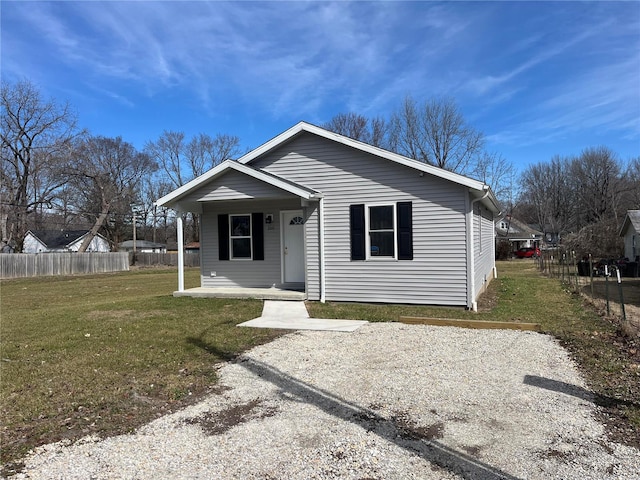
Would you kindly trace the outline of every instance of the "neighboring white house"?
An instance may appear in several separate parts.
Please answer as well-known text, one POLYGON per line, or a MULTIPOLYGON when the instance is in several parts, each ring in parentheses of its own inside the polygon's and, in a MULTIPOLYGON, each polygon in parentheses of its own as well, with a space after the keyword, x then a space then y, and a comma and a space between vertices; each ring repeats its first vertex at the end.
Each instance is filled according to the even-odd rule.
MULTIPOLYGON (((149 241, 141 240, 136 240, 135 244, 135 248, 137 253, 166 253, 167 250, 166 245, 149 241)), ((121 251, 132 252, 134 248, 134 244, 133 240, 129 240, 123 242, 119 244, 119 250, 121 251)))
MULTIPOLYGON (((200 214, 201 287, 205 288, 228 287, 277 287, 303 290, 309 300, 451 305, 475 309, 477 298, 493 276, 495 263, 494 216, 500 212, 495 196, 486 184, 334 133, 307 123, 301 122, 236 161, 226 161, 157 201, 157 205, 200 214)), ((178 215, 179 248, 183 250, 181 216, 178 215)), ((178 292, 183 292, 183 271, 179 270, 178 292)))
POLYGON ((497 241, 505 240, 510 242, 512 251, 515 251, 521 248, 528 247, 540 246, 544 237, 543 233, 532 228, 510 215, 503 215, 497 218, 495 225, 497 241))
POLYGON ((639 261, 638 257, 640 256, 640 210, 628 210, 622 225, 620 232, 620 236, 624 238, 624 256, 631 261, 639 261))
MULTIPOLYGON (((89 234, 89 230, 29 230, 25 236, 23 244, 23 253, 67 252, 77 252, 85 238, 89 234)), ((110 248, 108 240, 99 234, 94 237, 85 252, 109 252, 110 248)))

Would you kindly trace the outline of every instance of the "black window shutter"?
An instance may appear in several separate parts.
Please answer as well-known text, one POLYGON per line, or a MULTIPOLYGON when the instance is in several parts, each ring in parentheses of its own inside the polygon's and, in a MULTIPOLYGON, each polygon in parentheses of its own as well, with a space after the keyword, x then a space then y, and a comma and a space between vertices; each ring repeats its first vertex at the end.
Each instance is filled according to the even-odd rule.
POLYGON ((218 238, 219 256, 219 260, 229 260, 229 219, 228 215, 224 214, 218 214, 218 238))
POLYGON ((412 260, 413 258, 412 223, 412 202, 397 202, 397 228, 398 250, 398 260, 412 260))
POLYGON ((365 260, 366 255, 365 254, 365 208, 364 204, 350 205, 350 232, 351 254, 351 260, 365 260))
POLYGON ((263 213, 252 213, 252 240, 253 260, 264 260, 264 217, 263 213))

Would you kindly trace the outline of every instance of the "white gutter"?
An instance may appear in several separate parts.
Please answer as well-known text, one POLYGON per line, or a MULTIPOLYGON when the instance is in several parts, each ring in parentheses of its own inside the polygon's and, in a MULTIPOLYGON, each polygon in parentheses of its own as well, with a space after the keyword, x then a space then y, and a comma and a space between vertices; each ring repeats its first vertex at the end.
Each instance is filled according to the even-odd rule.
POLYGON ((470 260, 469 271, 469 283, 468 306, 472 311, 477 312, 477 302, 475 299, 475 268, 474 245, 474 230, 473 226, 474 222, 474 207, 476 203, 483 200, 489 196, 490 192, 489 187, 485 185, 484 190, 485 192, 483 196, 471 201, 470 206, 470 214, 468 215, 469 247, 469 256, 470 260))
POLYGON ((326 285, 325 262, 325 239, 324 232, 325 228, 324 209, 324 198, 319 198, 319 230, 320 228, 319 237, 320 259, 320 299, 321 303, 326 303, 326 285))

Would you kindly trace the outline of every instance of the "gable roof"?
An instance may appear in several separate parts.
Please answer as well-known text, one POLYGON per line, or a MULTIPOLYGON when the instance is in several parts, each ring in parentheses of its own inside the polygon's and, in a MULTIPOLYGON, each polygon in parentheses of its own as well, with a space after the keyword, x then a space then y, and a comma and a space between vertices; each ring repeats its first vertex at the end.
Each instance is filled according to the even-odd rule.
POLYGON ((624 236, 629 226, 632 224, 636 232, 640 232, 640 210, 628 210, 624 220, 620 231, 619 236, 624 236))
POLYGON ((212 169, 161 198, 154 203, 159 206, 171 206, 188 194, 192 192, 204 184, 232 170, 245 174, 258 180, 308 200, 321 198, 322 194, 312 189, 296 183, 284 178, 256 168, 231 160, 226 160, 212 169))
POLYGON ((524 223, 509 215, 503 215, 496 220, 495 225, 496 238, 510 240, 510 241, 540 239, 544 236, 543 232, 538 231, 524 223), (507 222, 509 228, 505 229, 500 226, 500 222, 507 222))
POLYGON ((31 230, 27 232, 27 234, 31 233, 36 238, 46 247, 52 249, 61 248, 65 248, 79 240, 86 235, 90 231, 86 230, 31 230))
POLYGON ((268 152, 286 143, 303 132, 307 132, 377 156, 424 172, 442 178, 464 185, 477 190, 483 190, 486 185, 482 182, 406 157, 344 136, 302 121, 255 149, 238 159, 239 163, 247 164, 268 152))
POLYGON ((306 199, 322 198, 321 193, 259 169, 252 168, 249 164, 253 161, 294 139, 299 135, 306 132, 379 157, 390 161, 466 187, 473 191, 478 198, 486 197, 489 204, 496 213, 500 210, 497 199, 489 186, 477 180, 382 149, 321 128, 306 122, 300 122, 292 127, 234 161, 228 160, 156 201, 157 206, 172 206, 181 198, 207 182, 223 174, 231 168, 241 172, 306 199))

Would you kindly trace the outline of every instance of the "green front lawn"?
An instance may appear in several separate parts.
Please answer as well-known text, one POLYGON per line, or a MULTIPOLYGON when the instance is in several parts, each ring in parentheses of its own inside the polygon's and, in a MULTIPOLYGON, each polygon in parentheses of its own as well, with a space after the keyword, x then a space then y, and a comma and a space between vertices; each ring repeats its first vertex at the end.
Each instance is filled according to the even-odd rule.
MULTIPOLYGON (((233 357, 244 350, 273 339, 281 333, 267 330, 234 328, 237 323, 261 316, 262 301, 220 299, 174 298, 171 293, 178 287, 176 270, 153 270, 103 275, 12 280, 0 282, 1 325, 0 398, 2 464, 17 458, 36 445, 93 433, 107 435, 128 431, 209 391, 217 383, 213 364, 233 357)), ((199 285, 199 269, 188 269, 185 275, 185 287, 199 285)))

